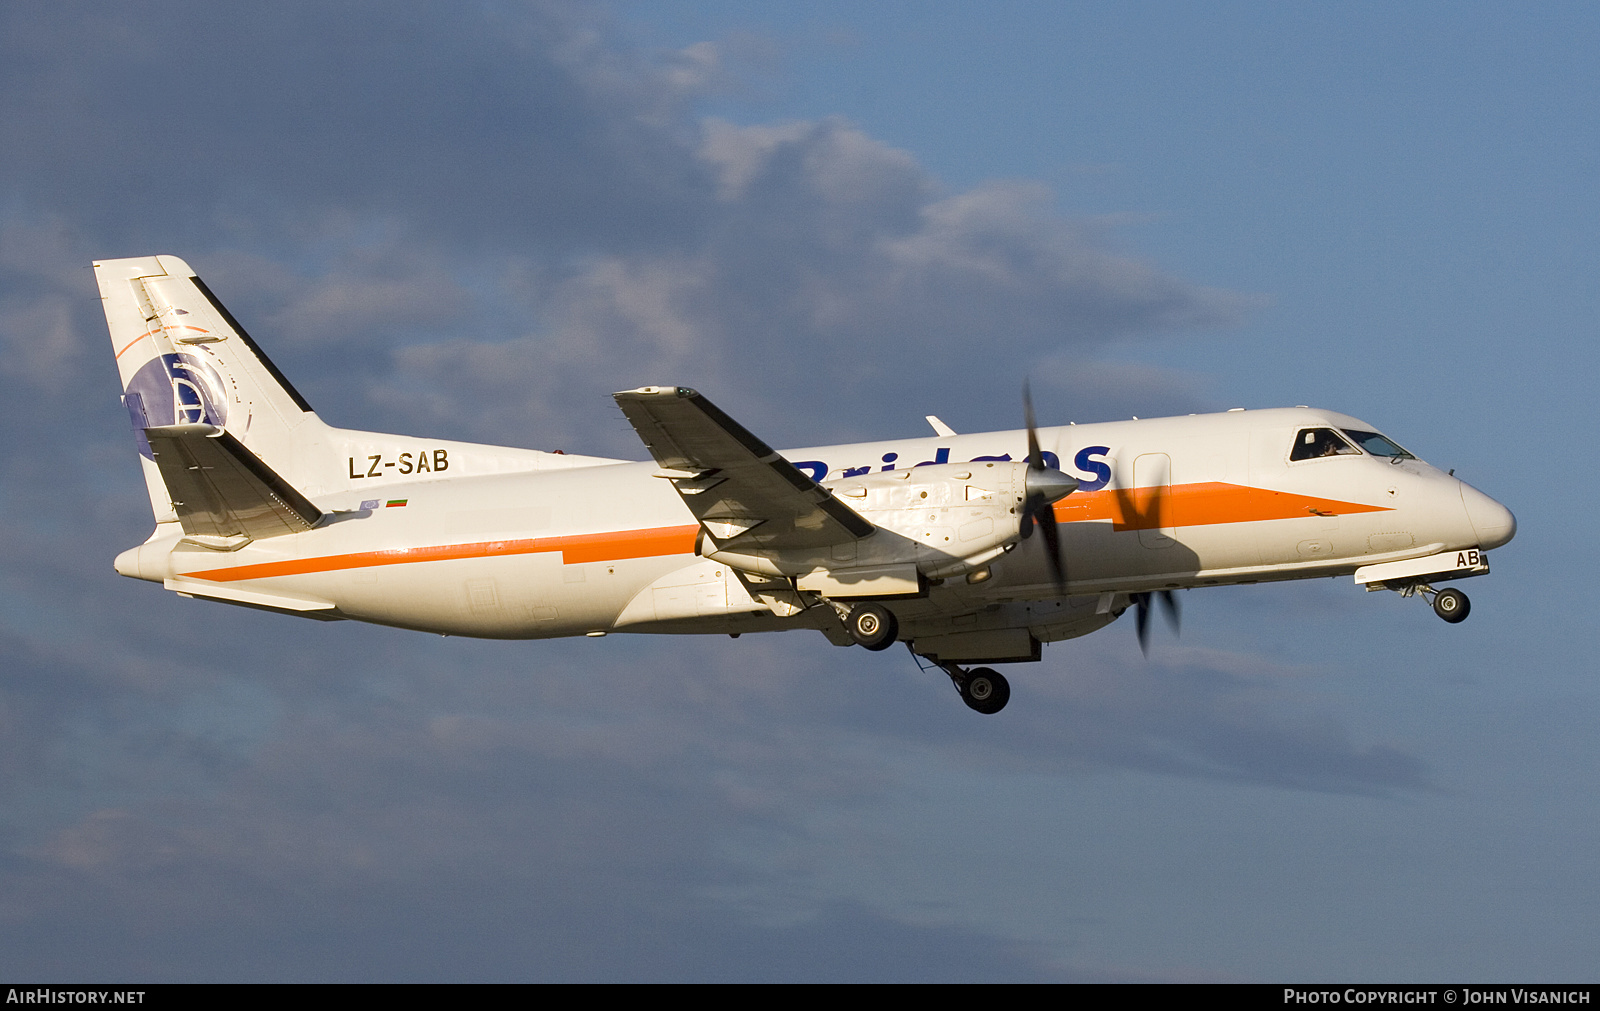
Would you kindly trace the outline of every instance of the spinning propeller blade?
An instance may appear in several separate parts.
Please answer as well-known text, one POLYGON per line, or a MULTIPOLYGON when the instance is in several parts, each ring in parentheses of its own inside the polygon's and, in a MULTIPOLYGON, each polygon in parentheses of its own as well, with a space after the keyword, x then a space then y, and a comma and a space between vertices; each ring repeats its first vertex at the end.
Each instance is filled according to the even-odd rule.
POLYGON ((1180 629, 1180 608, 1177 598, 1171 590, 1165 589, 1157 591, 1132 594, 1131 598, 1136 606, 1136 633, 1141 651, 1148 656, 1148 642, 1149 616, 1152 609, 1152 598, 1158 600, 1168 623, 1176 636, 1180 629))
POLYGON ((1055 502, 1076 490, 1079 482, 1073 477, 1046 465, 1038 439, 1029 383, 1024 383, 1023 402, 1028 441, 1028 465, 1025 496, 1021 511, 1019 531, 1022 540, 1030 537, 1036 523, 1042 530, 1056 587, 1064 593, 1067 583, 1065 560, 1061 552, 1059 531, 1053 507, 1055 502))
POLYGON ((1038 522, 1042 532, 1050 561, 1055 584, 1058 591, 1065 593, 1067 578, 1064 555, 1061 550, 1058 526, 1052 505, 1048 505, 1039 513, 1038 522))
POLYGON ((1037 438, 1035 416, 1031 399, 1031 391, 1030 384, 1025 380, 1023 395, 1025 422, 1028 437, 1029 459, 1030 469, 1039 470, 1045 469, 1042 455, 1037 438))

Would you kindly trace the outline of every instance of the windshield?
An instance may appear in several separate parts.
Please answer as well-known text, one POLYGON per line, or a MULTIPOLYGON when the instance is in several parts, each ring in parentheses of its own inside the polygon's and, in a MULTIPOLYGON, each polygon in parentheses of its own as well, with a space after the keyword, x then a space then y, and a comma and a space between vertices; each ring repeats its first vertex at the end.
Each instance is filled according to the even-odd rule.
POLYGON ((1297 435, 1290 454, 1290 461, 1308 460, 1340 455, 1359 455, 1359 451, 1343 439, 1331 428, 1302 429, 1297 435))
POLYGON ((1344 430, 1344 434, 1348 436, 1370 454, 1379 457, 1409 459, 1416 459, 1413 455, 1384 436, 1375 432, 1354 430, 1344 430))

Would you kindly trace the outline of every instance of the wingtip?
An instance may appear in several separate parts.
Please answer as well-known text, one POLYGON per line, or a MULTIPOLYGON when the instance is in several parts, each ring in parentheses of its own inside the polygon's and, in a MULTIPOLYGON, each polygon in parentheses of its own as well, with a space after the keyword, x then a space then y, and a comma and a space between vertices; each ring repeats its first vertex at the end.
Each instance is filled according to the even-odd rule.
POLYGON ((690 398, 699 396, 698 392, 687 387, 669 386, 646 386, 631 390, 620 391, 612 394, 614 399, 640 399, 650 397, 667 397, 690 398))

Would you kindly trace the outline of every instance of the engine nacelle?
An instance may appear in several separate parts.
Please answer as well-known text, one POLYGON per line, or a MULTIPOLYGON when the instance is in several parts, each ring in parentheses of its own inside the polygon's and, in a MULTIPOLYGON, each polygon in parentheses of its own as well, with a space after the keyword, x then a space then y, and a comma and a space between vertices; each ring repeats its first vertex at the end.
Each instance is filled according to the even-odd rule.
POLYGON ((900 596, 920 593, 924 580, 964 574, 979 569, 1019 540, 1020 511, 1026 494, 1026 462, 980 461, 970 463, 927 465, 904 470, 882 471, 824 483, 837 499, 874 524, 876 531, 864 538, 823 549, 750 552, 709 551, 706 556, 751 572, 797 579, 798 587, 836 597, 900 596))
POLYGON ((926 577, 937 578, 972 570, 984 564, 1019 539, 1019 512, 1025 496, 1026 462, 983 461, 974 463, 929 465, 901 471, 883 471, 827 483, 834 496, 877 526, 879 532, 857 543, 858 562, 912 562, 926 577), (874 545, 882 533, 895 533, 904 543, 886 538, 874 545))

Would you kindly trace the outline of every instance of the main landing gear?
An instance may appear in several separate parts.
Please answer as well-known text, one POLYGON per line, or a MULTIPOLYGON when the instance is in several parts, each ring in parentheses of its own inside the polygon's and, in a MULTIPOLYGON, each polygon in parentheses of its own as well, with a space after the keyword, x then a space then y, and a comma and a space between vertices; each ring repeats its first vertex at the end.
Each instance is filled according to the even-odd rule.
POLYGON ((1466 594, 1455 588, 1436 589, 1427 583, 1418 581, 1396 588, 1403 598, 1418 595, 1431 600, 1433 609, 1440 618, 1449 623, 1458 623, 1466 619, 1470 612, 1470 601, 1466 594))
POLYGON ((912 652, 920 669, 927 670, 931 664, 946 673, 968 707, 985 715, 999 713, 1006 705, 1011 695, 1007 678, 990 668, 982 667, 966 669, 952 662, 933 660, 912 652))
MULTIPOLYGON (((913 657, 925 671, 930 664, 946 673, 968 707, 980 713, 993 714, 1003 709, 1009 700, 1010 690, 1007 678, 990 668, 982 667, 966 669, 952 662, 930 660, 924 664, 924 658, 913 651, 913 657)), ((854 605, 844 616, 844 625, 850 636, 859 645, 871 651, 882 651, 895 643, 898 633, 898 621, 891 610, 877 604, 864 603, 854 605)), ((908 640, 907 647, 911 651, 912 644, 908 640)))
POLYGON ((858 644, 871 651, 885 650, 895 643, 898 632, 898 623, 893 613, 883 606, 875 604, 858 604, 851 608, 845 618, 845 625, 852 639, 858 644))
POLYGON ((966 672, 964 680, 956 684, 965 705, 980 713, 987 714, 998 713, 1009 702, 1010 690, 1007 678, 990 668, 978 667, 966 672))

